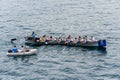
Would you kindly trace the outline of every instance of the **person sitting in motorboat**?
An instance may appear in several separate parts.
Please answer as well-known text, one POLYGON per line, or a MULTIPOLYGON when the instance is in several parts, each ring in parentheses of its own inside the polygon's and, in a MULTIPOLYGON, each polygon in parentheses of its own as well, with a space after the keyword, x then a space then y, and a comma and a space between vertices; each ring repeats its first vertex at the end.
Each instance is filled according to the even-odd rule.
POLYGON ((21 53, 24 53, 24 46, 22 44, 21 49, 21 53))
POLYGON ((41 39, 40 37, 40 41, 42 42, 44 42, 48 39, 46 39, 46 35, 43 35, 41 39))
POLYGON ((15 53, 19 51, 18 50, 15 45, 14 48, 11 50, 15 53))
POLYGON ((29 47, 27 46, 25 46, 24 49, 25 52, 29 52, 29 47))
POLYGON ((25 48, 22 44, 21 49, 21 53, 28 52, 29 52, 29 48, 25 46, 25 48))

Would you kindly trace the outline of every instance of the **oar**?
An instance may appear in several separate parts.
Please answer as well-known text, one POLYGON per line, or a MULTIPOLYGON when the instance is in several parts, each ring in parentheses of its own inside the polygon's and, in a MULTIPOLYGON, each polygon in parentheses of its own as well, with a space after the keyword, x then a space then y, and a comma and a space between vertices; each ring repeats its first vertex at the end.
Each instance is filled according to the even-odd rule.
POLYGON ((12 38, 11 41, 11 43, 16 40, 18 40, 16 38, 12 38))

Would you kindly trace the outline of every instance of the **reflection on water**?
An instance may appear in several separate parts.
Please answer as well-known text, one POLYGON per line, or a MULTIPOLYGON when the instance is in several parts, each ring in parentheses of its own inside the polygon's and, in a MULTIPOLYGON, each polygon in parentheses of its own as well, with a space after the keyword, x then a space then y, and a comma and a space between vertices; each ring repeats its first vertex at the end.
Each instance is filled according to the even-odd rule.
POLYGON ((17 61, 18 61, 20 58, 22 62, 28 62, 29 61, 29 57, 28 56, 24 56, 18 57, 20 56, 16 56, 12 58, 17 61))

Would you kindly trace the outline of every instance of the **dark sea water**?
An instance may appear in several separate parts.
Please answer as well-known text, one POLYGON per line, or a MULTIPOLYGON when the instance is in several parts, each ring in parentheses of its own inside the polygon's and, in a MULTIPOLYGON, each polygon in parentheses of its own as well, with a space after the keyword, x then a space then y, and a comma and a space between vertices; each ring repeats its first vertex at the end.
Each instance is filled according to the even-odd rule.
POLYGON ((0 80, 120 80, 120 0, 0 0, 0 80), (107 47, 106 52, 95 50, 91 50, 78 47, 55 46, 51 46, 29 47, 32 48, 36 48, 38 51, 37 55, 22 57, 10 57, 6 56, 7 50, 11 48, 16 44, 19 49, 21 45, 24 45, 24 37, 32 33, 32 30, 36 32, 37 36, 41 36, 45 34, 48 36, 52 35, 57 36, 61 35, 65 37, 69 35, 69 34, 75 37, 87 35, 89 37, 92 35, 99 39, 107 39, 107 47), (18 38, 12 45, 9 41, 13 38, 18 38))

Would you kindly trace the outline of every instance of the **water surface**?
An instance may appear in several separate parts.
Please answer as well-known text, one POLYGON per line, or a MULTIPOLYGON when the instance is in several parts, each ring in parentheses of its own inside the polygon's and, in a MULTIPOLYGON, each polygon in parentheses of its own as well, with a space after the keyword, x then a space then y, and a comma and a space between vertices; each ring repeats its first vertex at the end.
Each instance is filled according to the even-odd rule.
POLYGON ((119 64, 120 59, 119 55, 120 49, 119 50, 120 41, 119 43, 120 38, 119 33, 120 35, 120 20, 119 16, 120 12, 120 1, 118 0, 62 0, 19 0, 21 1, 15 0, 0 0, 0 35, 1 33, 0 40, 0 79, 3 80, 119 80, 120 78, 120 69, 119 71, 120 63, 119 64), (52 35, 57 36, 61 35, 65 37, 69 35, 69 34, 75 37, 87 35, 89 36, 94 35, 98 39, 107 39, 107 54, 97 50, 90 50, 82 48, 75 47, 57 46, 51 46, 29 47, 38 49, 37 55, 24 57, 19 57, 15 58, 6 56, 6 51, 14 46, 12 45, 17 45, 18 49, 19 47, 24 44, 24 37, 32 33, 34 30, 37 34, 37 36, 41 36, 45 34, 48 36, 52 35), (11 38, 17 38, 14 44, 11 44, 10 41, 11 38))

